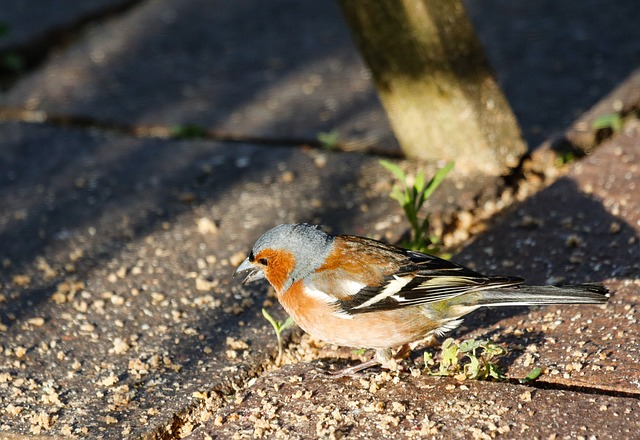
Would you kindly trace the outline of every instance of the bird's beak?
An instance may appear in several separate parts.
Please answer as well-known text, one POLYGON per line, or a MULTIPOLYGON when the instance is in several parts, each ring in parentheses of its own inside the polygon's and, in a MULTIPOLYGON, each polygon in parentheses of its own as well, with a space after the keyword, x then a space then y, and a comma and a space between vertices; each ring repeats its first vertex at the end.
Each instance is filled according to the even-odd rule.
POLYGON ((257 267, 251 262, 250 263, 249 258, 246 258, 238 267, 234 273, 234 277, 239 274, 247 271, 251 271, 246 277, 241 284, 244 284, 265 278, 264 272, 261 268, 257 267))

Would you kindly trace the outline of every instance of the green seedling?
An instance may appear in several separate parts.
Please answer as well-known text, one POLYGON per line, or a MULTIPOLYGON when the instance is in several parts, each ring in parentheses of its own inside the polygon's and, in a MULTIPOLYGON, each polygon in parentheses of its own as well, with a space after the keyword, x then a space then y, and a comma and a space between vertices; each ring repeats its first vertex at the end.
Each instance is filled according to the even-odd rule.
POLYGON ((198 139, 205 138, 208 132, 206 128, 202 126, 195 124, 179 124, 171 127, 171 137, 178 139, 198 139))
POLYGON ((492 380, 500 381, 505 380, 505 376, 494 361, 506 353, 502 347, 490 341, 470 339, 457 344, 452 338, 448 338, 442 343, 439 362, 436 361, 431 353, 425 352, 424 357, 425 369, 428 374, 438 376, 452 376, 459 379, 492 380))
POLYGON ((556 166, 561 167, 561 166, 569 163, 575 161, 576 157, 575 153, 572 151, 564 151, 559 154, 559 155, 556 159, 556 166))
POLYGON ((524 384, 529 383, 534 381, 542 374, 543 370, 543 369, 539 367, 534 367, 525 378, 519 379, 519 383, 524 384))
POLYGON ((623 120, 622 115, 617 112, 604 114, 598 117, 592 122, 592 128, 595 130, 606 129, 610 129, 616 134, 622 133, 623 120))
POLYGON ((429 214, 422 216, 420 212, 425 203, 442 182, 454 166, 453 161, 439 169, 433 177, 427 182, 423 171, 418 172, 414 179, 413 183, 409 183, 409 178, 399 166, 386 160, 380 160, 379 163, 394 175, 398 182, 394 186, 390 196, 400 204, 411 227, 411 238, 402 243, 403 246, 417 251, 434 253, 438 251, 437 245, 440 240, 436 237, 428 235, 430 227, 429 223, 430 219, 429 214))
POLYGON ((337 130, 333 130, 329 132, 319 132, 317 135, 317 141, 321 144, 322 148, 329 150, 333 150, 337 149, 339 141, 339 133, 337 130))
POLYGON ((266 309, 262 308, 262 313, 266 320, 271 324, 274 329, 277 338, 278 350, 278 354, 276 360, 276 365, 279 366, 281 365, 283 350, 283 343, 281 333, 286 329, 292 326, 294 322, 293 318, 290 316, 282 323, 278 321, 269 314, 266 309))

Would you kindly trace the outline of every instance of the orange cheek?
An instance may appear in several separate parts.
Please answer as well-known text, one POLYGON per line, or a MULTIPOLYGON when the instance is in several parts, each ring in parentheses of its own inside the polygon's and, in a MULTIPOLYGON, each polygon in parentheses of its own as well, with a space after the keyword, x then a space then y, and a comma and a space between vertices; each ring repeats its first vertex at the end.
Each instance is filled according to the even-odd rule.
POLYGON ((293 255, 287 251, 266 249, 257 254, 254 261, 258 261, 263 258, 267 260, 268 264, 264 269, 265 276, 272 286, 279 292, 281 292, 284 285, 295 265, 295 261, 293 255))

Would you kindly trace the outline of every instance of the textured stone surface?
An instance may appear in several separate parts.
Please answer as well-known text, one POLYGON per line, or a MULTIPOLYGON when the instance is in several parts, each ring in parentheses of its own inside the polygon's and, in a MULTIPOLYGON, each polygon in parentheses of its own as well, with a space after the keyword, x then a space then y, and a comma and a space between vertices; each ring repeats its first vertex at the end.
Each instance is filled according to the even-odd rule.
POLYGON ((276 438, 384 438, 512 438, 565 438, 591 437, 611 439, 633 437, 640 428, 639 400, 632 398, 617 398, 604 395, 586 396, 576 392, 538 389, 524 386, 483 382, 460 383, 450 379, 404 375, 400 379, 387 373, 367 374, 357 378, 337 379, 310 370, 310 366, 290 366, 257 381, 253 386, 237 396, 235 401, 214 416, 207 426, 192 433, 187 439, 255 438, 266 435, 276 438))
MULTIPOLYGON (((337 131, 339 140, 350 142, 350 148, 372 147, 393 153, 399 151, 366 70, 355 49, 336 5, 331 2, 296 2, 280 0, 264 5, 247 0, 230 2, 157 0, 141 2, 126 13, 95 24, 72 41, 58 41, 59 50, 36 70, 20 79, 1 101, 6 105, 30 108, 73 117, 90 118, 121 124, 146 124, 172 126, 178 124, 201 124, 223 135, 315 140, 319 133, 337 131)), ((573 2, 535 1, 468 1, 464 3, 531 148, 550 136, 564 131, 580 115, 604 97, 636 67, 640 54, 640 28, 629 18, 640 14, 638 2, 625 1, 603 11, 599 0, 573 2)), ((34 27, 33 15, 12 13, 10 23, 14 29, 34 27)), ((54 18, 66 10, 52 3, 42 16, 54 18)), ((47 20, 37 20, 39 27, 54 28, 47 20)))
POLYGON ((124 9, 127 6, 135 4, 137 0, 87 0, 74 4, 68 3, 68 7, 55 2, 46 2, 35 0, 5 1, 0 18, 0 24, 7 26, 7 32, 0 40, 0 50, 23 49, 33 46, 46 47, 55 42, 51 39, 57 34, 67 33, 79 24, 89 19, 124 9))
POLYGON ((338 130, 340 140, 349 140, 360 145, 396 146, 388 124, 371 85, 368 72, 360 61, 336 6, 331 2, 295 2, 280 0, 259 5, 251 1, 218 2, 215 6, 208 0, 185 2, 173 0, 157 0, 142 3, 125 15, 95 25, 66 50, 57 54, 40 69, 20 80, 7 95, 3 104, 77 117, 91 118, 118 124, 146 124, 161 125, 196 124, 210 128, 222 135, 315 141, 319 133, 338 130))
POLYGON ((357 361, 358 356, 345 349, 334 349, 305 336, 290 347, 291 359, 299 364, 271 372, 241 393, 231 405, 211 414, 209 421, 189 438, 224 438, 234 432, 240 439, 268 433, 297 437, 340 435, 393 438, 424 435, 445 438, 460 436, 479 438, 503 434, 507 437, 537 436, 619 438, 635 434, 640 422, 638 415, 640 347, 637 320, 640 294, 639 269, 640 202, 639 191, 640 126, 634 127, 627 134, 601 146, 593 156, 572 165, 565 176, 516 207, 454 258, 487 273, 521 275, 535 283, 558 283, 603 282, 612 290, 612 299, 604 306, 562 306, 531 308, 489 309, 473 313, 453 336, 460 338, 489 338, 501 344, 508 353, 498 364, 506 371, 511 383, 460 382, 421 374, 423 366, 419 350, 405 365, 409 372, 389 374, 371 372, 347 379, 330 378, 325 372, 357 361), (544 371, 532 387, 517 383, 536 366, 544 371))
POLYGON ((264 367, 274 350, 275 337, 259 311, 266 300, 264 288, 245 290, 230 276, 256 238, 266 229, 283 222, 311 221, 365 235, 381 221, 388 230, 400 219, 395 203, 387 197, 386 172, 370 156, 244 145, 229 146, 201 141, 182 142, 136 139, 96 131, 62 129, 39 124, 2 124, 0 202, 4 208, 0 220, 1 261, 0 290, 0 399, 13 407, 3 406, 0 430, 24 434, 44 432, 60 436, 117 438, 175 432, 174 417, 189 417, 209 394, 212 405, 241 385, 264 367))
MULTIPOLYGON (((404 230, 398 205, 387 197, 392 181, 373 156, 291 147, 145 138, 108 129, 108 125, 148 125, 203 124, 224 134, 270 139, 315 138, 319 132, 338 130, 340 139, 397 151, 365 71, 332 2, 221 2, 152 0, 137 2, 86 1, 68 8, 51 1, 43 13, 31 1, 11 2, 0 19, 16 30, 0 41, 0 49, 44 44, 50 56, 8 86, 0 98, 0 118, 16 117, 6 107, 36 110, 31 123, 2 121, 0 131, 0 437, 21 438, 38 434, 63 438, 142 438, 267 433, 301 436, 388 436, 422 432, 437 437, 568 437, 629 438, 638 432, 639 352, 638 331, 640 204, 638 174, 640 135, 634 123, 550 186, 498 217, 454 258, 486 272, 522 275, 535 282, 604 282, 613 292, 607 306, 488 310, 471 315, 454 337, 493 337, 510 352, 500 363, 511 378, 521 378, 537 365, 546 371, 532 387, 515 383, 466 383, 420 375, 421 351, 405 364, 417 372, 392 376, 370 372, 353 379, 327 379, 322 371, 351 364, 356 356, 349 350, 327 346, 296 331, 286 333, 286 361, 299 363, 274 370, 275 337, 259 311, 264 305, 279 319, 285 318, 264 284, 243 288, 230 275, 256 237, 276 223, 296 221, 324 223, 334 231, 397 240, 404 230), (132 5, 78 30, 76 25, 103 10, 132 5), (70 37, 42 43, 40 35, 54 35, 59 29, 72 29, 70 37), (39 122, 39 109, 60 116, 53 124, 39 122)), ((469 2, 468 9, 530 142, 534 143, 563 128, 628 76, 638 61, 637 2, 629 1, 603 10, 600 2, 469 2)), ((470 211, 479 199, 491 214, 509 201, 492 199, 501 183, 471 183, 454 174, 428 206, 435 218, 454 207, 470 211)), ((634 74, 597 112, 637 108, 634 74)), ((464 241, 474 220, 468 211, 458 219, 464 241)))
POLYGON ((516 375, 523 375, 538 361, 549 367, 551 374, 540 380, 611 390, 640 395, 639 370, 640 361, 638 301, 640 297, 640 201, 638 189, 640 185, 640 128, 636 125, 628 133, 604 144, 591 156, 573 165, 567 175, 529 199, 507 216, 500 225, 490 230, 465 249, 460 261, 471 264, 483 271, 522 275, 534 282, 564 283, 605 282, 612 292, 610 303, 601 307, 555 307, 536 310, 526 314, 504 311, 482 312, 491 321, 499 321, 489 331, 520 347, 521 352, 509 370, 516 375))

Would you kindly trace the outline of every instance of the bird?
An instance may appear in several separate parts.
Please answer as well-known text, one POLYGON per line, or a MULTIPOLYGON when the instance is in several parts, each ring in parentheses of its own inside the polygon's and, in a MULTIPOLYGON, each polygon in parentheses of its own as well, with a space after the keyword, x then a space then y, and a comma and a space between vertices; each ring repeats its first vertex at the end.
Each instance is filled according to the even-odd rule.
POLYGON ((237 268, 233 276, 247 272, 243 284, 266 278, 275 290, 278 300, 285 310, 304 331, 321 340, 335 345, 376 350, 373 359, 340 371, 340 376, 349 375, 373 366, 394 370, 398 369, 398 361, 407 355, 415 343, 446 334, 459 326, 463 317, 481 307, 545 305, 550 304, 603 304, 609 299, 609 290, 598 284, 582 284, 561 286, 524 284, 524 278, 509 276, 487 276, 449 260, 368 238, 351 235, 330 235, 316 225, 300 223, 279 225, 265 232, 255 243, 246 259, 237 268))

